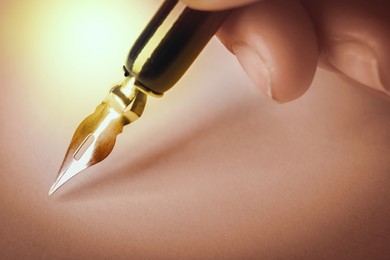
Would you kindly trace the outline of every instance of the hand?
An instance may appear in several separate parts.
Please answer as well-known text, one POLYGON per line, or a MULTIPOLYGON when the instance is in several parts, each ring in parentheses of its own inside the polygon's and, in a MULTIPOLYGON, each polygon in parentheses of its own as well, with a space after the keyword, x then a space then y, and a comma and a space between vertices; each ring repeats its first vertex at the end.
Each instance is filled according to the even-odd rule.
POLYGON ((236 8, 219 32, 218 36, 227 48, 236 55, 240 63, 253 82, 265 93, 273 99, 279 102, 284 102, 292 100, 302 95, 310 86, 317 66, 339 73, 364 85, 390 96, 390 1, 384 0, 280 0, 181 0, 194 9, 213 10, 236 8))

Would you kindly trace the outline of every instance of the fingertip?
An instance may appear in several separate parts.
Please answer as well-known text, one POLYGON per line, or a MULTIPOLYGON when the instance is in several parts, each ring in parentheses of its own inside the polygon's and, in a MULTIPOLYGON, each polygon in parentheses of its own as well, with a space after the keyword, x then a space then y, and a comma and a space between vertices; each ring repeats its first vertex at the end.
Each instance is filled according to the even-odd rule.
POLYGON ((390 19, 388 13, 390 5, 388 2, 381 0, 374 0, 370 1, 360 0, 354 0, 332 1, 320 0, 315 2, 311 1, 303 1, 313 20, 319 36, 321 48, 320 61, 326 69, 337 72, 359 83, 390 96, 390 76, 387 72, 390 67, 390 52, 388 47, 390 44, 390 33, 389 29, 390 19))
POLYGON ((381 74, 377 55, 372 49, 365 44, 360 42, 353 41, 351 42, 345 42, 332 45, 327 54, 329 62, 339 71, 349 77, 365 85, 377 90, 385 93, 387 92, 385 79, 381 74))
POLYGON ((266 95, 275 101, 281 103, 287 102, 295 99, 302 95, 309 87, 314 77, 318 59, 318 47, 314 30, 305 11, 298 1, 275 0, 255 4, 235 11, 222 28, 218 34, 221 40, 236 56, 245 71, 259 89, 266 95))

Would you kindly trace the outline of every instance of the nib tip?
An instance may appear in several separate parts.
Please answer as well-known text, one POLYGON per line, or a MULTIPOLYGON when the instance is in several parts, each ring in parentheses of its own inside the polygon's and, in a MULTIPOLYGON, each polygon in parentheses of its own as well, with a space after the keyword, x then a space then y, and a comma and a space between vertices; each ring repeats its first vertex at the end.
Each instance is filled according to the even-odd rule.
POLYGON ((56 186, 57 182, 55 182, 50 189, 48 193, 48 196, 50 196, 56 191, 58 187, 56 187, 57 185, 56 186))

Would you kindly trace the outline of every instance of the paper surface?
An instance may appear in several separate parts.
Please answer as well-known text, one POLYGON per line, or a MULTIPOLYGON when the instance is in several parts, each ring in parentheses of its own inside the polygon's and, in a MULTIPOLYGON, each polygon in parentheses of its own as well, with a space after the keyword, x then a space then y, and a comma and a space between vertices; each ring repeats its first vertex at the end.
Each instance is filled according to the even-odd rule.
MULTIPOLYGON (((390 178, 390 103, 373 95, 363 88, 346 83, 331 73, 319 71, 311 89, 303 98, 285 105, 273 104, 261 95, 243 73, 234 58, 214 39, 180 83, 162 99, 151 100, 142 118, 133 125, 127 127, 119 137, 113 153, 104 161, 74 178, 50 198, 47 194, 61 163, 70 139, 80 120, 94 110, 116 78, 113 71, 121 69, 120 59, 117 68, 93 61, 85 66, 83 57, 73 57, 70 63, 61 59, 61 49, 70 47, 65 43, 52 52, 56 57, 38 57, 45 53, 45 45, 39 45, 32 35, 16 34, 31 28, 37 32, 39 28, 15 18, 19 6, 12 6, 8 15, 0 18, 14 23, 12 29, 2 28, 0 59, 0 148, 0 253, 6 259, 57 259, 222 258, 345 258, 349 259, 382 257, 390 254, 390 178), (107 72, 93 73, 100 69, 107 72)), ((49 37, 43 41, 49 45, 56 40, 49 37)), ((127 45, 122 54, 115 52, 114 57, 125 56, 127 45)), ((57 10, 58 6, 54 4, 47 7, 57 10)), ((42 35, 48 32, 42 27, 42 35)), ((85 47, 86 56, 91 55, 85 47)))

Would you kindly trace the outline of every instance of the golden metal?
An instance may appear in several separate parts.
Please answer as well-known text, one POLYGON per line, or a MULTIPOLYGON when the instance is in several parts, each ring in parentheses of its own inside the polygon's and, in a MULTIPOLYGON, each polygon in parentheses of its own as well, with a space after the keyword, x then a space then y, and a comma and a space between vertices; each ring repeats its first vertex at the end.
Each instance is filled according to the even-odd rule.
POLYGON ((56 181, 49 192, 49 196, 68 180, 84 169, 103 160, 112 151, 117 135, 122 132, 124 126, 138 119, 143 112, 148 95, 159 97, 168 90, 179 80, 227 17, 231 11, 211 12, 192 10, 177 0, 168 0, 164 2, 131 48, 125 66, 125 80, 113 87, 104 101, 96 108, 95 112, 86 118, 78 127, 73 137, 61 167, 56 181))
POLYGON ((54 193, 57 189, 70 179, 83 170, 101 161, 107 157, 114 147, 117 135, 121 133, 124 126, 135 121, 142 115, 147 99, 147 95, 135 83, 135 78, 131 77, 126 77, 123 82, 114 86, 100 105, 96 108, 95 112, 83 120, 75 132, 72 139, 69 147, 59 171, 57 179, 49 191, 49 196, 54 193))
POLYGON ((163 97, 163 94, 159 94, 152 91, 140 85, 137 85, 138 90, 149 96, 151 96, 155 98, 159 98, 163 97))

